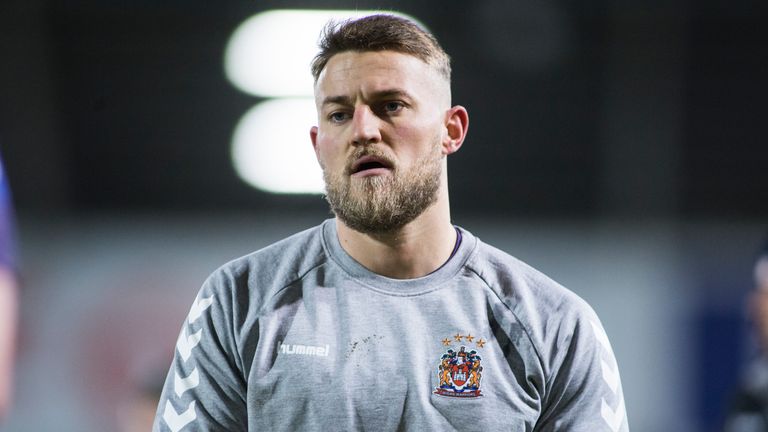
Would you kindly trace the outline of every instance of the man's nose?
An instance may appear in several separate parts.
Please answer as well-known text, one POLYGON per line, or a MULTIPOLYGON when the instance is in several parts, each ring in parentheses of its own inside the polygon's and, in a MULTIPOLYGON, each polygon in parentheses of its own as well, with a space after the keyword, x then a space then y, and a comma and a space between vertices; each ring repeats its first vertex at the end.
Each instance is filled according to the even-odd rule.
POLYGON ((352 141, 353 145, 366 145, 378 142, 381 140, 380 129, 380 121, 381 121, 367 105, 362 105, 355 108, 352 121, 353 125, 353 134, 352 141))

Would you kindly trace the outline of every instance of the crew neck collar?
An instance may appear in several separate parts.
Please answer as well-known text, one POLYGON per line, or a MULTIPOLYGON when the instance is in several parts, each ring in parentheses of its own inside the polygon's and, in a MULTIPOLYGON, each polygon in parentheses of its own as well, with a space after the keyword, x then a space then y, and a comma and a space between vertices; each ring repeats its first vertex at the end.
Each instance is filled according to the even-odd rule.
POLYGON ((469 232, 459 227, 455 227, 460 233, 462 239, 454 255, 435 271, 419 278, 407 279, 397 279, 386 277, 371 271, 351 257, 342 247, 339 241, 335 219, 327 219, 322 225, 323 245, 331 260, 357 281, 376 291, 392 295, 410 296, 423 294, 438 289, 446 282, 454 278, 464 265, 469 257, 476 247, 477 241, 469 232))

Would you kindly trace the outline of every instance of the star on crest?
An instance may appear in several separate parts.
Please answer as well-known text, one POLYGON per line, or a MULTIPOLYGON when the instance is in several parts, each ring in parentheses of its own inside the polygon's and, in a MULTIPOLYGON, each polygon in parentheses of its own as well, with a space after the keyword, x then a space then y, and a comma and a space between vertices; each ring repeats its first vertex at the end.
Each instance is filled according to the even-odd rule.
POLYGON ((479 348, 483 348, 486 341, 481 338, 476 343, 479 348))
POLYGON ((446 346, 450 346, 451 342, 452 341, 448 338, 446 338, 442 340, 443 345, 446 346))
POLYGON ((461 334, 457 333, 458 334, 454 335, 454 340, 455 338, 456 342, 461 342, 463 337, 461 334))
POLYGON ((475 337, 470 334, 468 334, 468 335, 464 337, 466 338, 464 339, 468 340, 466 341, 471 343, 475 337))

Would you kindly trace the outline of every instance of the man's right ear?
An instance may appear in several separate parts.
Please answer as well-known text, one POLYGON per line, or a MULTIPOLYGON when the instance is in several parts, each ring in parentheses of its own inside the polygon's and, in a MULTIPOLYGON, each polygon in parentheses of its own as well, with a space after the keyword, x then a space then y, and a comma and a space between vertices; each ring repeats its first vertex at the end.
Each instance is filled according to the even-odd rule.
POLYGON ((310 137, 312 144, 313 148, 317 151, 317 143, 318 127, 313 125, 310 129, 310 137))

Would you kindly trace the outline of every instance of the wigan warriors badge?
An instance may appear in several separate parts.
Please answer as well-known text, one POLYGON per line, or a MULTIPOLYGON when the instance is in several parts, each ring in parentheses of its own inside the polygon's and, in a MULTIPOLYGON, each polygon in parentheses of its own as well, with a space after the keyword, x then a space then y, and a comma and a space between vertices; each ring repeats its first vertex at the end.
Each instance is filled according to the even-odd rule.
MULTIPOLYGON (((439 384, 435 389, 434 394, 452 397, 467 397, 472 398, 482 396, 480 388, 483 367, 481 365, 481 358, 477 351, 473 349, 468 352, 463 344, 458 351, 450 348, 442 354, 438 368, 438 374, 439 384)), ((458 337, 465 338, 470 342, 473 340, 472 336, 464 336, 458 335, 454 337, 459 341, 458 337)), ((443 344, 447 346, 450 345, 450 339, 444 339, 443 344)), ((482 346, 483 341, 480 339, 478 346, 482 346)))

